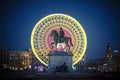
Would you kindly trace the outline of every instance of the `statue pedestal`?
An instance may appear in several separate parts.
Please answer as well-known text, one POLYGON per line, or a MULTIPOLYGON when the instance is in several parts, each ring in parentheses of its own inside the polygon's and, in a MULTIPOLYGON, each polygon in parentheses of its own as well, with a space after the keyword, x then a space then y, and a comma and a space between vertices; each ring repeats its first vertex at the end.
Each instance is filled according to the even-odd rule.
POLYGON ((71 52, 63 52, 55 51, 51 51, 48 56, 49 56, 49 66, 48 73, 62 73, 60 72, 65 73, 67 72, 68 73, 73 73, 74 71, 72 67, 72 56, 73 56, 71 52))

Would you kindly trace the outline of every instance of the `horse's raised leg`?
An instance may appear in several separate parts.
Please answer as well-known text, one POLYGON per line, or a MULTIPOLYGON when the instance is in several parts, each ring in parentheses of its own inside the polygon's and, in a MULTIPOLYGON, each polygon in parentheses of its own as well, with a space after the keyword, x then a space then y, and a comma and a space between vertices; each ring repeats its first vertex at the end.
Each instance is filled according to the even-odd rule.
POLYGON ((68 37, 68 38, 70 41, 71 46, 73 46, 71 38, 68 37))

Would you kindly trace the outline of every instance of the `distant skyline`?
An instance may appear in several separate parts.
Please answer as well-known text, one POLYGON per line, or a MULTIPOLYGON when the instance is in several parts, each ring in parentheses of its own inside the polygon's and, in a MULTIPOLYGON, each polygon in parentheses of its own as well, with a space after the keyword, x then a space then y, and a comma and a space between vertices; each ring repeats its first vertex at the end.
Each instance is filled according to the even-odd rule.
POLYGON ((116 50, 114 49, 120 50, 120 4, 119 0, 0 0, 0 49, 6 49, 23 50, 30 48, 31 48, 30 40, 31 34, 32 31, 37 22, 44 17, 50 14, 57 13, 61 13, 69 15, 76 19, 83 27, 86 32, 87 38, 87 43, 86 56, 87 60, 92 59, 94 59, 104 57, 105 52, 105 48, 107 44, 109 41, 112 47, 112 50, 116 50))

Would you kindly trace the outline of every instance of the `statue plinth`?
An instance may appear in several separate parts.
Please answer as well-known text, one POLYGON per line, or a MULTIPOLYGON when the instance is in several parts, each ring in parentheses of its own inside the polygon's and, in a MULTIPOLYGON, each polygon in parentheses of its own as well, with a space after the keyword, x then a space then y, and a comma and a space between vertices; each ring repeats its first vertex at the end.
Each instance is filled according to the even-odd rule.
POLYGON ((69 73, 73 73, 74 71, 72 67, 72 58, 73 54, 70 52, 66 52, 54 51, 50 51, 49 56, 48 54, 49 58, 49 67, 48 72, 51 73, 60 73, 58 72, 62 73, 60 72, 67 73, 65 72, 69 73))
POLYGON ((48 55, 49 56, 72 56, 74 55, 70 52, 60 51, 50 51, 48 55))

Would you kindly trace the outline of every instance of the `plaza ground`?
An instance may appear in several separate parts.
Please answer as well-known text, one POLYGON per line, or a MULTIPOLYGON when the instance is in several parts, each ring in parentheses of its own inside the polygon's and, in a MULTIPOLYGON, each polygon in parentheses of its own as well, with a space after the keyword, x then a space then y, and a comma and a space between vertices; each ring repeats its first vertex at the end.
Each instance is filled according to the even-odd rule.
POLYGON ((120 73, 116 72, 118 73, 108 73, 94 72, 90 73, 92 72, 77 73, 69 74, 71 73, 60 73, 54 74, 42 73, 38 72, 40 73, 36 72, 30 72, 32 71, 28 72, 20 72, 16 71, 18 72, 2 72, 0 73, 0 77, 1 79, 0 80, 6 79, 9 80, 7 79, 11 80, 9 79, 25 80, 106 80, 110 79, 119 80, 120 78, 120 73), (117 78, 119 79, 116 79, 117 78))

